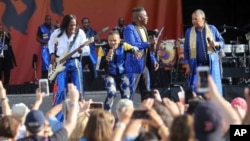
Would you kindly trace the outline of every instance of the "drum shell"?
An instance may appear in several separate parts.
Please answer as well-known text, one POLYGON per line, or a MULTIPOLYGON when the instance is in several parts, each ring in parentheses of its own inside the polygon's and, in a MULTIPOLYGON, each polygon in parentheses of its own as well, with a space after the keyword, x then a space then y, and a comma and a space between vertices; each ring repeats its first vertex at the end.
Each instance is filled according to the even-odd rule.
POLYGON ((232 56, 234 51, 233 50, 233 45, 231 44, 225 44, 223 50, 226 56, 232 56))
POLYGON ((163 41, 162 41, 159 48, 159 51, 160 55, 159 53, 160 60, 164 66, 164 69, 167 70, 172 70, 174 67, 176 63, 177 57, 176 58, 176 53, 175 40, 165 40, 163 41))
POLYGON ((245 52, 246 54, 247 48, 248 46, 245 44, 235 44, 237 45, 233 45, 234 54, 237 56, 244 56, 245 52))

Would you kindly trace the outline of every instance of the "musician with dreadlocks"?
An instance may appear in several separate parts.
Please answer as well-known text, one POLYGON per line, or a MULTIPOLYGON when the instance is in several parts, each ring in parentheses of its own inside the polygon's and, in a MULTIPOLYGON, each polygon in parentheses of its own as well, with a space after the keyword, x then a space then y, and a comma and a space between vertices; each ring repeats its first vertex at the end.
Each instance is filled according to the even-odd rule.
MULTIPOLYGON (((60 28, 55 30, 51 35, 48 45, 50 54, 51 64, 52 66, 56 67, 56 65, 60 65, 55 63, 57 58, 58 59, 65 55, 65 53, 70 53, 78 48, 85 43, 86 39, 86 36, 82 29, 78 28, 75 15, 70 14, 65 16, 64 17, 60 26, 60 28), (55 50, 55 44, 57 45, 57 50, 55 54, 55 50)), ((80 96, 84 96, 83 84, 83 80, 82 65, 80 61, 80 59, 81 49, 78 49, 78 52, 74 53, 69 57, 66 60, 64 65, 65 69, 64 69, 57 74, 56 78, 55 83, 57 86, 57 91, 55 92, 54 101, 53 105, 56 105, 60 103, 65 99, 67 83, 72 82, 77 88, 80 94, 80 96)))

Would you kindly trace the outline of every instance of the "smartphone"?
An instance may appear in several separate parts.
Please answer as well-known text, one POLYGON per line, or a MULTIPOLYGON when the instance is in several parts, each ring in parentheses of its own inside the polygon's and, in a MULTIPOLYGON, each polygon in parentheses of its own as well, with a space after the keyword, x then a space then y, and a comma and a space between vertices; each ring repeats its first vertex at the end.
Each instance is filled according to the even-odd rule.
POLYGON ((90 104, 90 109, 103 109, 103 102, 93 102, 91 103, 90 104))
POLYGON ((185 103, 187 103, 188 105, 189 100, 193 98, 194 97, 193 94, 193 90, 191 86, 187 86, 187 88, 186 86, 184 90, 185 92, 185 103))
POLYGON ((39 87, 41 91, 42 92, 46 95, 44 96, 49 96, 50 92, 49 94, 49 84, 48 79, 40 79, 39 82, 39 87))
POLYGON ((196 70, 197 72, 198 79, 197 80, 197 92, 200 93, 205 93, 209 91, 208 84, 208 83, 209 67, 207 66, 198 66, 196 70))
POLYGON ((133 119, 149 119, 149 115, 147 115, 147 110, 145 109, 135 109, 133 112, 132 116, 130 117, 133 119))

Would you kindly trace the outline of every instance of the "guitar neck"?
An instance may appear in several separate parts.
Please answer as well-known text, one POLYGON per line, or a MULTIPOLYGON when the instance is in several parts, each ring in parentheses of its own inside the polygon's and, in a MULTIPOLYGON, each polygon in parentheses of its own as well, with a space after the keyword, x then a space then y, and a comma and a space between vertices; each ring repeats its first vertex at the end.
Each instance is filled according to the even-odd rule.
POLYGON ((83 47, 87 44, 85 42, 84 44, 74 50, 66 55, 65 57, 60 60, 60 64, 64 62, 68 59, 75 53, 79 50, 78 49, 82 48, 83 47))
MULTIPOLYGON (((81 48, 88 45, 93 42, 95 41, 91 41, 94 39, 92 38, 91 38, 82 45, 71 52, 66 55, 66 56, 61 59, 59 63, 60 63, 60 64, 64 62, 68 59, 81 48)), ((93 36, 94 38, 98 36, 102 33, 107 31, 109 28, 110 27, 106 27, 104 28, 99 32, 95 35, 93 36)))

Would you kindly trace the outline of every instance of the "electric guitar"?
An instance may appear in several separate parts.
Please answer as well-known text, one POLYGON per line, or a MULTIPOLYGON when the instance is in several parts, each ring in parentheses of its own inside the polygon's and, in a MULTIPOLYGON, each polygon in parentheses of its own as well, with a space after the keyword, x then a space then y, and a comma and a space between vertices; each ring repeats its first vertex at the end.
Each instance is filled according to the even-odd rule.
MULTIPOLYGON (((58 58, 57 57, 54 64, 50 64, 48 72, 48 79, 51 83, 54 80, 58 73, 64 70, 65 68, 64 63, 65 65, 66 60, 70 58, 73 54, 77 52, 77 51, 85 46, 89 45, 89 44, 94 42, 94 37, 92 37, 82 45, 77 48, 71 52, 66 52, 58 58)), ((100 32, 95 35, 96 36, 97 36, 102 33, 106 32, 109 28, 110 27, 107 27, 103 28, 100 32)))

